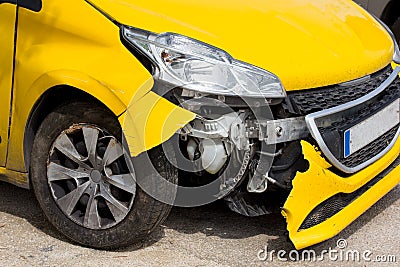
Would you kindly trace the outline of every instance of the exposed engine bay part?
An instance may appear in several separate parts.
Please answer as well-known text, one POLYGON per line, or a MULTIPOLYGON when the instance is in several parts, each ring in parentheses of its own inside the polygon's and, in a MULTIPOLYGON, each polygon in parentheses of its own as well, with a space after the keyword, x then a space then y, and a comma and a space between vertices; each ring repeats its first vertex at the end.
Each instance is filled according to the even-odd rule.
POLYGON ((300 138, 305 138, 309 135, 309 131, 304 117, 298 117, 294 118, 290 118, 277 120, 273 120, 262 122, 257 122, 259 139, 269 144, 275 144, 287 142, 302 139, 300 138))
MULTIPOLYGON (((224 199, 231 210, 246 216, 259 216, 279 211, 280 206, 276 200, 270 197, 278 194, 283 204, 292 187, 292 181, 298 172, 305 172, 309 166, 302 153, 300 142, 294 141, 275 144, 271 144, 259 139, 257 134, 255 138, 250 138, 249 131, 258 131, 258 127, 250 128, 248 123, 250 119, 254 120, 250 113, 243 110, 222 115, 215 119, 197 118, 181 130, 181 139, 184 143, 184 148, 188 158, 198 166, 194 169, 204 170, 200 178, 206 173, 216 178, 221 177, 220 191, 216 197, 224 199), (227 168, 228 164, 232 164, 233 168, 227 168)), ((267 128, 277 126, 272 123, 264 123, 264 133, 272 133, 267 128)), ((301 122, 303 118, 290 120, 298 125, 297 129, 301 129, 301 122)), ((279 120, 278 125, 284 126, 288 120, 279 120)), ((295 134, 289 134, 291 139, 295 134)), ((296 133, 296 129, 291 131, 296 133)))
POLYGON ((286 191, 291 189, 291 180, 294 176, 296 170, 303 170, 307 164, 303 162, 299 162, 298 166, 291 170, 292 166, 299 161, 301 161, 301 148, 299 142, 293 142, 282 145, 282 148, 274 148, 276 152, 272 153, 269 151, 272 147, 265 144, 266 143, 261 143, 261 147, 259 151, 257 151, 255 156, 252 160, 249 170, 249 180, 247 186, 247 191, 253 193, 261 193, 266 191, 269 184, 284 190, 286 191), (284 172, 283 177, 278 174, 284 172))
POLYGON ((261 150, 257 153, 258 155, 253 159, 249 175, 249 180, 247 186, 247 191, 254 193, 261 193, 267 190, 268 184, 268 175, 275 154, 276 155, 280 153, 274 154, 266 151, 264 143, 261 146, 261 150))
POLYGON ((295 141, 282 146, 281 148, 277 148, 277 154, 273 159, 269 157, 263 157, 261 151, 257 151, 252 158, 249 165, 249 169, 245 178, 248 179, 247 183, 241 183, 224 199, 231 210, 245 216, 259 216, 271 213, 279 212, 281 206, 285 201, 292 187, 292 181, 298 172, 303 172, 307 171, 309 167, 309 163, 304 157, 301 146, 299 141, 295 141), (268 169, 263 167, 269 165, 268 169))
POLYGON ((247 189, 249 192, 256 193, 261 193, 266 191, 268 186, 268 179, 270 179, 267 172, 267 174, 263 175, 258 175, 254 176, 250 179, 249 180, 247 187, 247 189))
POLYGON ((200 174, 210 175, 215 175, 215 179, 220 178, 221 182, 219 191, 216 196, 221 199, 238 186, 239 183, 244 179, 249 163, 255 152, 254 145, 246 134, 246 130, 245 119, 251 116, 251 112, 244 111, 233 112, 221 115, 214 119, 206 119, 199 116, 189 124, 184 127, 180 132, 181 140, 185 142, 187 156, 193 163, 195 170, 201 170, 200 174))
POLYGON ((252 217, 260 216, 270 214, 276 214, 281 211, 281 207, 284 203, 287 197, 287 194, 282 194, 278 192, 269 192, 261 194, 254 194, 244 191, 240 190, 236 190, 224 199, 229 209, 237 213, 245 216, 252 217))
POLYGON ((253 217, 265 215, 273 213, 278 213, 272 211, 271 208, 266 206, 261 203, 253 203, 247 202, 245 197, 245 193, 241 192, 234 192, 224 199, 226 203, 230 209, 231 210, 242 215, 250 217, 253 217))
MULTIPOLYGON (((225 196, 236 188, 245 177, 246 172, 250 161, 253 150, 252 149, 245 151, 241 163, 241 165, 237 174, 233 178, 229 176, 229 172, 224 172, 222 182, 220 187, 220 191, 218 195, 218 198, 225 196)), ((236 156, 237 158, 237 153, 236 156)))
POLYGON ((202 166, 208 173, 215 174, 223 167, 227 160, 228 152, 225 148, 223 142, 219 139, 203 139, 200 143, 200 149, 202 166))
MULTIPOLYGON (((233 112, 219 117, 220 118, 208 120, 199 117, 194 120, 183 128, 180 134, 182 140, 187 140, 186 151, 189 159, 193 161, 197 168, 206 171, 210 174, 217 174, 225 165, 232 153, 238 153, 238 151, 250 151, 250 142, 245 133, 244 118, 247 116, 245 111, 237 113, 233 112)), ((239 164, 243 164, 242 160, 238 160, 239 164)), ((235 158, 239 159, 240 155, 235 158)), ((236 157, 230 157, 233 159, 236 157)))
POLYGON ((246 134, 246 130, 245 119, 250 113, 243 111, 237 112, 239 113, 234 112, 221 116, 217 119, 209 120, 199 117, 198 117, 189 124, 185 126, 182 130, 181 135, 191 136, 193 137, 205 139, 218 139, 216 138, 224 139, 232 143, 237 149, 242 150, 249 150, 249 139, 246 134))
POLYGON ((269 145, 283 143, 302 139, 308 137, 310 133, 308 129, 304 117, 300 117, 274 120, 257 120, 249 118, 249 112, 245 111, 238 112, 240 113, 233 112, 222 116, 217 119, 211 120, 207 120, 198 116, 198 117, 189 124, 185 126, 184 131, 186 135, 201 138, 230 138, 233 143, 241 150, 246 149, 249 143, 247 139, 256 138, 260 141, 262 141, 269 145))
MULTIPOLYGON (((216 196, 224 199, 231 210, 246 216, 258 216, 280 211, 280 207, 284 202, 292 187, 292 181, 298 171, 305 171, 309 166, 302 153, 299 139, 310 137, 304 117, 285 118, 285 114, 279 114, 279 106, 273 111, 263 103, 258 104, 253 101, 256 107, 249 108, 239 105, 233 108, 226 105, 227 97, 219 97, 211 98, 198 94, 188 95, 186 90, 182 90, 181 94, 173 94, 181 105, 197 113, 196 118, 180 130, 181 148, 189 161, 193 161, 193 173, 197 176, 196 185, 203 185, 209 183, 210 179, 220 179, 220 190, 216 196), (275 201, 279 199, 274 195, 279 195, 282 201, 275 201), (219 101, 219 105, 214 104, 219 101), (203 178, 203 183, 199 180, 203 178)), ((186 172, 185 177, 193 176, 186 172)))
POLYGON ((267 120, 265 115, 260 120, 254 116, 253 112, 248 109, 240 110, 218 115, 215 110, 207 112, 208 118, 199 115, 182 129, 180 133, 181 140, 185 142, 187 158, 192 161, 196 170, 203 170, 212 175, 222 174, 221 192, 225 193, 234 189, 244 178, 248 177, 247 192, 260 193, 267 191, 269 184, 274 189, 279 188, 286 191, 291 189, 290 181, 293 171, 285 176, 284 172, 292 167, 300 157, 301 151, 299 144, 291 141, 306 137, 309 133, 303 117, 274 120, 267 120), (228 170, 224 171, 228 161, 232 161, 238 172, 233 174, 228 170), (277 165, 272 164, 278 159, 286 161, 277 165), (278 143, 279 148, 275 149, 278 143))

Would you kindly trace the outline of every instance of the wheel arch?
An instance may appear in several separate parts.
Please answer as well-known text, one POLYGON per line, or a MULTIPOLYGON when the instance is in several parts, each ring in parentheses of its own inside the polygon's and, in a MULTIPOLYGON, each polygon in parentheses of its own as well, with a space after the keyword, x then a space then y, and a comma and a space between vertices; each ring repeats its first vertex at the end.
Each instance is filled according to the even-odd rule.
MULTIPOLYGON (((156 146, 169 139, 172 135, 195 117, 193 113, 177 106, 160 96, 150 91, 153 85, 152 80, 148 80, 142 84, 141 89, 131 93, 127 91, 121 96, 127 99, 121 99, 115 89, 100 82, 83 73, 62 70, 44 74, 31 86, 21 94, 21 90, 13 105, 18 108, 12 115, 11 131, 7 161, 7 169, 24 172, 29 176, 30 155, 35 134, 44 118, 54 109, 67 101, 86 100, 104 106, 117 118, 122 129, 125 134, 127 145, 133 157, 156 146)), ((29 184, 29 177, 26 182, 29 184)))
POLYGON ((110 111, 117 118, 119 114, 117 114, 110 109, 107 105, 91 94, 78 88, 68 85, 63 84, 54 86, 45 91, 35 103, 31 111, 25 126, 23 146, 24 146, 24 159, 25 169, 29 172, 31 152, 35 135, 41 124, 48 114, 60 106, 67 103, 77 101, 84 101, 92 103, 95 105, 101 106, 110 111))
MULTIPOLYGON (((66 70, 55 70, 41 75, 28 89, 17 92, 18 97, 15 97, 11 120, 11 127, 6 165, 7 169, 19 172, 29 172, 30 160, 30 154, 32 147, 34 135, 44 118, 55 108, 67 101, 82 100, 87 100, 105 107, 113 114, 117 117, 126 110, 126 106, 110 87, 100 82, 86 74, 76 71, 66 70)), ((29 177, 26 182, 29 183, 29 177)))
MULTIPOLYGON (((96 105, 101 106, 107 109, 113 113, 106 105, 97 98, 90 94, 82 90, 72 86, 68 85, 56 85, 56 86, 49 88, 36 102, 29 116, 25 127, 24 142, 24 153, 25 167, 29 172, 30 160, 30 154, 31 154, 34 137, 42 122, 47 115, 55 109, 60 106, 66 103, 76 101, 85 101, 90 102, 96 105), (68 91, 68 94, 65 92, 68 91)), ((119 115, 114 113, 117 119, 118 116, 119 115)))

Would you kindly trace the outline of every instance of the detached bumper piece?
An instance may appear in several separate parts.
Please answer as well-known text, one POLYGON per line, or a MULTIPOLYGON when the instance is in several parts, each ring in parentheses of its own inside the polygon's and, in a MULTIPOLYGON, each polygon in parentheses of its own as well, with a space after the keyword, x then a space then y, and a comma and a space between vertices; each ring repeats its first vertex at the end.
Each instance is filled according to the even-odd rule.
POLYGON ((309 161, 310 167, 304 174, 299 172, 293 181, 293 188, 284 206, 282 213, 287 219, 289 235, 296 248, 300 249, 321 242, 334 236, 347 226, 400 182, 400 141, 398 140, 400 119, 400 80, 399 75, 400 67, 396 67, 394 71, 389 67, 366 78, 329 88, 334 92, 341 90, 344 96, 340 98, 325 94, 317 95, 318 90, 311 92, 314 96, 325 109, 317 106, 314 100, 303 99, 295 94, 289 95, 294 107, 301 113, 311 111, 315 113, 304 114, 308 128, 319 147, 314 146, 302 140, 304 158, 309 161), (308 102, 308 106, 303 103, 308 102))

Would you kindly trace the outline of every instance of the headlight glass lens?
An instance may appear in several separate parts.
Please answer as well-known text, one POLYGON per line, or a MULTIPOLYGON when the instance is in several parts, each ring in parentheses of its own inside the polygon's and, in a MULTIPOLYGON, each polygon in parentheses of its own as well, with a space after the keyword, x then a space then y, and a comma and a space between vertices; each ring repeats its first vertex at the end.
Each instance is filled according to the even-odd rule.
POLYGON ((244 97, 255 97, 278 98, 285 97, 285 92, 281 83, 277 76, 269 72, 251 65, 235 60, 227 53, 217 48, 193 39, 183 36, 171 33, 166 33, 158 35, 153 33, 133 28, 123 27, 123 36, 127 41, 138 49, 157 65, 160 71, 156 74, 156 78, 165 81, 174 85, 209 94, 226 95, 232 95, 244 97))

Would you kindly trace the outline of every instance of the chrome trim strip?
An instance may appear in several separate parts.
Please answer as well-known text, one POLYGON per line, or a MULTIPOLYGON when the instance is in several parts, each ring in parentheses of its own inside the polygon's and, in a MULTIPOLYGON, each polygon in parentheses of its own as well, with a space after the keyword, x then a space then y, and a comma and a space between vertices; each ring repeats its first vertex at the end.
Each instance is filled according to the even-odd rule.
POLYGON ((368 75, 357 79, 346 82, 341 83, 337 84, 342 87, 350 86, 352 85, 359 84, 368 80, 371 78, 371 75, 368 75))
POLYGON ((331 163, 340 170, 346 173, 354 173, 366 167, 380 158, 386 154, 394 145, 398 138, 400 134, 400 127, 398 130, 394 138, 387 148, 377 155, 369 160, 355 167, 350 168, 344 165, 336 159, 336 158, 331 152, 323 139, 321 134, 318 129, 315 120, 325 116, 327 116, 343 111, 347 110, 363 103, 373 98, 383 92, 387 87, 391 85, 398 76, 400 72, 400 68, 398 65, 392 73, 377 89, 370 93, 360 98, 344 104, 335 107, 310 114, 305 117, 306 123, 310 131, 312 136, 317 142, 321 150, 331 163))

